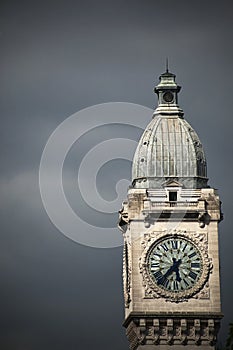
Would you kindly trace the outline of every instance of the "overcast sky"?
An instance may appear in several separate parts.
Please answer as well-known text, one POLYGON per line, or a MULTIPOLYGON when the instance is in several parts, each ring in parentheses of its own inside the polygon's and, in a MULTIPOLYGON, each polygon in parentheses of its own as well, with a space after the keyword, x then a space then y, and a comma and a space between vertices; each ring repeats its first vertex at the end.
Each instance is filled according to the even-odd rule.
MULTIPOLYGON (((177 75, 177 81, 182 87, 178 101, 185 113, 185 117, 197 132, 203 144, 207 156, 209 184, 218 189, 223 203, 224 220, 220 225, 222 303, 225 316, 222 326, 221 339, 225 337, 228 323, 233 320, 233 282, 232 253, 233 239, 231 225, 232 192, 233 117, 232 113, 233 11, 232 1, 186 1, 137 0, 75 1, 13 1, 1 1, 0 22, 1 62, 0 96, 1 124, 1 193, 0 296, 0 348, 6 350, 74 350, 99 349, 126 350, 128 346, 123 326, 123 300, 121 274, 122 268, 122 248, 98 249, 80 245, 65 237, 51 222, 42 204, 38 182, 38 173, 41 156, 47 140, 56 127, 69 116, 86 107, 105 102, 118 101, 136 103, 153 109, 158 104, 153 89, 165 67, 165 59, 169 57, 170 70, 177 75)), ((105 128, 94 134, 88 134, 81 147, 74 146, 67 158, 67 179, 71 182, 77 179, 76 166, 80 155, 77 149, 87 150, 99 140, 122 136, 137 140, 139 136, 138 129, 116 126, 114 130, 105 128)), ((130 161, 118 160, 101 168, 97 178, 97 187, 106 200, 113 200, 115 183, 122 178, 130 178, 130 161)), ((103 226, 102 219, 96 214, 83 210, 84 220, 99 227, 103 226)), ((67 187, 67 196, 75 207, 76 192, 67 187)), ((105 227, 113 227, 116 216, 112 215, 105 227)), ((77 189, 77 209, 81 199, 77 189)))

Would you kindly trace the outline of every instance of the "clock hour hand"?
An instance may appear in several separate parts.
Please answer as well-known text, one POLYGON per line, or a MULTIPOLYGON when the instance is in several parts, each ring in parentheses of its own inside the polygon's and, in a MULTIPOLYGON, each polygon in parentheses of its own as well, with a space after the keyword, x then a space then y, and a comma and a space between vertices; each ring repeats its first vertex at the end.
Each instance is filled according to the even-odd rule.
POLYGON ((160 278, 159 276, 157 283, 159 284, 163 284, 166 280, 167 282, 167 278, 174 270, 174 266, 172 265, 163 276, 160 272, 160 278))
POLYGON ((169 276, 174 270, 174 265, 172 265, 167 271, 164 276, 165 278, 169 276))

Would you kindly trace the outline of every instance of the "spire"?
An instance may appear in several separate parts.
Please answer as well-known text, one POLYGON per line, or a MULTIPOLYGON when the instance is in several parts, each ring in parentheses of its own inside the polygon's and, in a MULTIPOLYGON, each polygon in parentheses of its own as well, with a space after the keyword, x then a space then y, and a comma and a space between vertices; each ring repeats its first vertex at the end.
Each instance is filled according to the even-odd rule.
POLYGON ((166 73, 170 73, 169 72, 168 65, 169 67, 168 62, 168 56, 166 59, 166 73))

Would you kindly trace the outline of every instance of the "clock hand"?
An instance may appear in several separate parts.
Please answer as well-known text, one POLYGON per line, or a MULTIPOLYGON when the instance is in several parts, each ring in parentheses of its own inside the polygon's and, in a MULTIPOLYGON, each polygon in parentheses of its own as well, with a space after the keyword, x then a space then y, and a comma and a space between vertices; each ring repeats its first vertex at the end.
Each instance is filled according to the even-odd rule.
POLYGON ((179 273, 179 266, 181 262, 181 259, 177 260, 175 259, 177 258, 173 258, 173 264, 167 271, 164 275, 160 275, 162 276, 158 279, 158 284, 163 284, 163 283, 170 274, 174 272, 176 273, 176 279, 177 281, 181 281, 181 279, 179 273))
POLYGON ((172 265, 163 276, 162 273, 157 282, 159 284, 163 284, 164 282, 164 280, 165 282, 167 278, 174 270, 174 265, 172 265))
POLYGON ((179 266, 181 263, 182 262, 180 258, 175 264, 175 269, 174 270, 176 274, 176 281, 179 281, 180 283, 181 279, 179 272, 179 266))
POLYGON ((179 266, 181 263, 181 259, 180 259, 176 261, 175 257, 174 259, 173 257, 173 264, 167 271, 164 276, 165 278, 169 276, 172 272, 175 272, 176 274, 176 279, 177 281, 181 281, 181 279, 179 273, 179 266))
POLYGON ((175 270, 176 274, 176 281, 180 282, 181 281, 181 277, 180 276, 178 266, 175 270))
POLYGON ((174 265, 172 265, 167 271, 164 276, 164 277, 168 277, 174 270, 174 265))
POLYGON ((178 267, 181 262, 181 260, 180 258, 177 262, 175 258, 173 258, 173 264, 167 271, 164 276, 165 277, 169 276, 171 273, 176 271, 177 269, 178 271, 178 267))

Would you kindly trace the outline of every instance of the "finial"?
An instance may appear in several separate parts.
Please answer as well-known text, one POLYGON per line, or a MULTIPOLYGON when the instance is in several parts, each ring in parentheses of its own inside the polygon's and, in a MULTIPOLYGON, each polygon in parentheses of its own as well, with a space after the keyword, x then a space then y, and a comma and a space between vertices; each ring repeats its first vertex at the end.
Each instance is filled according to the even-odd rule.
POLYGON ((168 66, 168 56, 166 59, 166 73, 170 72, 169 71, 168 66))

